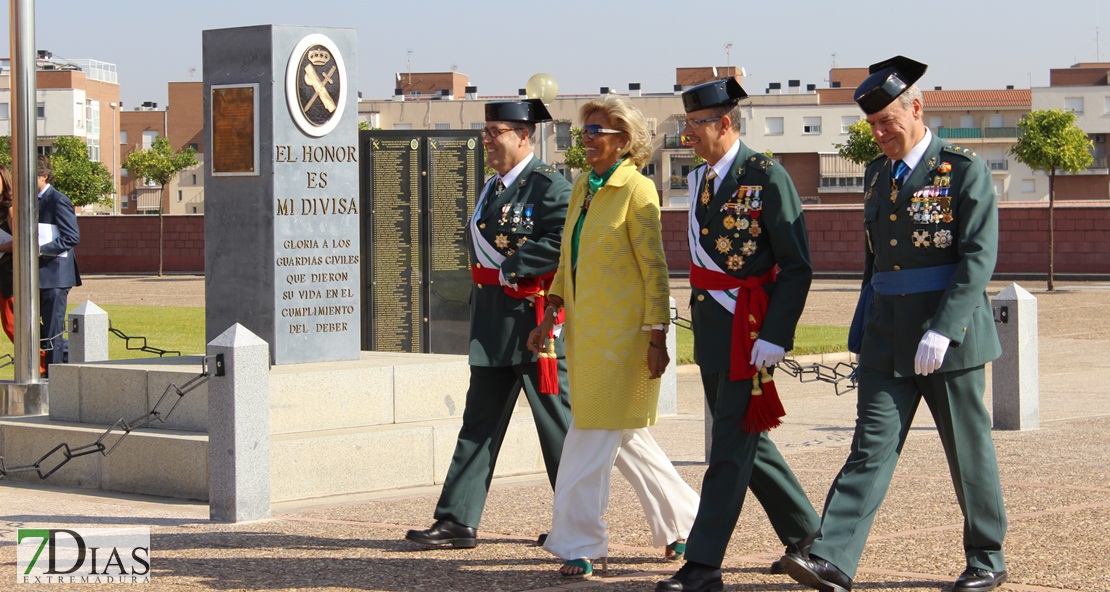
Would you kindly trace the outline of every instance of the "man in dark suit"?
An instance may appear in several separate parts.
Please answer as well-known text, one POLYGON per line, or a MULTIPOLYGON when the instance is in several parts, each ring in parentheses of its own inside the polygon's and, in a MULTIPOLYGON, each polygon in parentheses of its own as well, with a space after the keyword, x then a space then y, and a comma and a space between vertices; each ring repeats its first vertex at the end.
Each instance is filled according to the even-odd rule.
POLYGON ((828 492, 820 532, 809 552, 789 553, 781 561, 796 581, 826 592, 850 590, 873 519, 886 492, 919 402, 924 399, 937 425, 964 520, 963 544, 967 568, 954 584, 953 592, 991 591, 1007 580, 1002 546, 1006 521, 989 415, 984 405, 985 365, 1002 353, 986 289, 996 262, 998 234, 997 202, 990 171, 981 159, 934 136, 923 123, 923 96, 914 84, 925 72, 925 65, 900 56, 870 66, 871 75, 856 89, 855 99, 865 114, 883 154, 866 167, 864 209, 866 248, 863 291, 850 337, 850 348, 859 353, 857 421, 852 451, 828 492))
POLYGON ((44 376, 49 376, 49 364, 66 362, 68 357, 68 344, 64 337, 68 294, 72 287, 81 285, 79 270, 73 250, 80 242, 80 234, 73 204, 69 198, 51 185, 52 170, 48 156, 39 156, 37 164, 39 245, 39 279, 41 323, 40 338, 45 351, 44 376))
MULTIPOLYGON (((777 425, 783 413, 771 380, 771 369, 793 346, 794 332, 804 307, 812 277, 807 235, 799 197, 787 172, 772 159, 745 146, 739 141, 741 118, 739 101, 748 95, 732 78, 700 85, 682 93, 686 114, 685 141, 707 163, 690 173, 691 205, 689 240, 691 251, 691 305, 695 359, 699 366, 706 399, 713 416, 709 466, 704 477, 699 508, 686 548, 687 563, 670 579, 657 583, 659 592, 718 592, 723 589, 720 567, 749 486, 765 510, 782 543, 790 550, 804 548, 820 522, 802 487, 765 431, 777 425)), ((771 571, 782 573, 778 561, 771 571)))
POLYGON ((498 456, 518 396, 523 387, 532 411, 550 483, 554 487, 563 444, 571 419, 562 336, 555 338, 556 359, 540 360, 526 348, 527 337, 544 313, 543 296, 558 263, 562 233, 572 185, 559 172, 534 156, 532 145, 537 123, 552 119, 541 100, 490 102, 485 106, 486 124, 481 132, 488 165, 499 173, 484 186, 466 233, 474 283, 471 298, 470 362, 471 378, 457 444, 434 516, 437 520, 429 530, 410 530, 405 539, 433 547, 471 548, 477 544, 477 530, 498 456))

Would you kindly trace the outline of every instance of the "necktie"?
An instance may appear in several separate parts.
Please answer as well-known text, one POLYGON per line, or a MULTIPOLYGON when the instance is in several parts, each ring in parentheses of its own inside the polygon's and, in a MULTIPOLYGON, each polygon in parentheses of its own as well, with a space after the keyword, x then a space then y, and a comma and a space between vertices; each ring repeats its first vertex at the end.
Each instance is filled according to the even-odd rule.
POLYGON ((505 189, 505 186, 501 177, 498 177, 495 183, 494 188, 494 195, 499 197, 505 189))
POLYGON ((505 186, 501 177, 498 176, 492 188, 492 195, 487 195, 483 202, 482 207, 483 215, 488 215, 490 212, 491 204, 495 198, 500 196, 505 189, 505 186))
POLYGON ((705 178, 705 184, 702 193, 700 197, 700 201, 703 206, 707 206, 711 200, 713 191, 712 186, 712 182, 717 176, 717 172, 711 168, 705 178))
POLYGON ((903 160, 898 160, 893 164, 892 171, 892 177, 897 183, 900 188, 903 185, 910 171, 908 166, 903 160))

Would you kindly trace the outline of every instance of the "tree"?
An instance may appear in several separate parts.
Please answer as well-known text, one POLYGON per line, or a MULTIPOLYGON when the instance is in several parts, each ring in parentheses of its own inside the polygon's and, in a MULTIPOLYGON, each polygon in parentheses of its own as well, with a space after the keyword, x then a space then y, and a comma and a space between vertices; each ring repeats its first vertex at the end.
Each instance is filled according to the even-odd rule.
POLYGON ((12 166, 11 145, 11 140, 10 136, 2 136, 0 139, 0 165, 6 166, 10 170, 12 166))
POLYGON ((569 168, 579 171, 584 171, 589 169, 590 165, 588 165, 585 158, 586 150, 582 141, 582 134, 583 130, 580 128, 570 128, 571 143, 565 151, 563 157, 565 165, 569 168))
POLYGON ((1021 162, 1033 169, 1046 172, 1049 176, 1049 206, 1048 211, 1049 245, 1048 251, 1049 261, 1047 290, 1054 291, 1054 186, 1057 171, 1077 173, 1089 167, 1093 161, 1092 151, 1093 143, 1085 132, 1075 125, 1075 114, 1069 111, 1054 109, 1032 111, 1020 119, 1018 140, 1010 152, 1021 162))
MULTIPOLYGON (((122 164, 136 179, 144 179, 164 188, 178 172, 197 164, 195 148, 189 147, 175 153, 166 138, 158 137, 153 142, 150 149, 146 150, 137 149, 127 154, 122 164)), ((163 209, 160 204, 159 211, 159 262, 158 275, 163 276, 163 209)))
POLYGON ((70 198, 75 206, 82 206, 112 203, 111 194, 115 192, 112 175, 103 163, 89 160, 88 148, 84 140, 71 136, 59 136, 53 143, 54 151, 49 155, 53 176, 52 185, 70 198))
POLYGON ((849 126, 849 137, 846 143, 833 145, 838 151, 839 156, 854 163, 866 165, 880 155, 881 151, 871 132, 871 127, 866 120, 860 119, 849 126))

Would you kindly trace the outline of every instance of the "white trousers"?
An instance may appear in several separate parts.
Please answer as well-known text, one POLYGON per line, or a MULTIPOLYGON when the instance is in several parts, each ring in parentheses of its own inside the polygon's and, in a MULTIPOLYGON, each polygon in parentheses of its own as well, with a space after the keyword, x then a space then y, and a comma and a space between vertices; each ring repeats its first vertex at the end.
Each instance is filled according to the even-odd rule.
POLYGON ((565 560, 584 558, 593 559, 608 556, 608 532, 603 517, 608 507, 612 469, 614 464, 630 483, 641 503, 652 534, 654 546, 661 547, 688 536, 699 505, 699 496, 682 478, 646 428, 622 430, 579 429, 572 423, 564 442, 555 488, 552 526, 543 548, 565 560))

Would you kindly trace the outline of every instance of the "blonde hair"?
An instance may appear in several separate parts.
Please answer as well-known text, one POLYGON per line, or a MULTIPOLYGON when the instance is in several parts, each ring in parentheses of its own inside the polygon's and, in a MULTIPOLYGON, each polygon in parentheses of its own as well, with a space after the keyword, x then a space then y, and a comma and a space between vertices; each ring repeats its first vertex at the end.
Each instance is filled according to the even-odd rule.
POLYGON ((615 94, 608 94, 589 101, 580 108, 579 115, 583 123, 595 112, 603 112, 610 121, 613 128, 621 131, 628 137, 629 141, 617 158, 628 157, 638 169, 650 162, 652 154, 651 139, 647 126, 646 120, 642 112, 627 99, 615 94))

